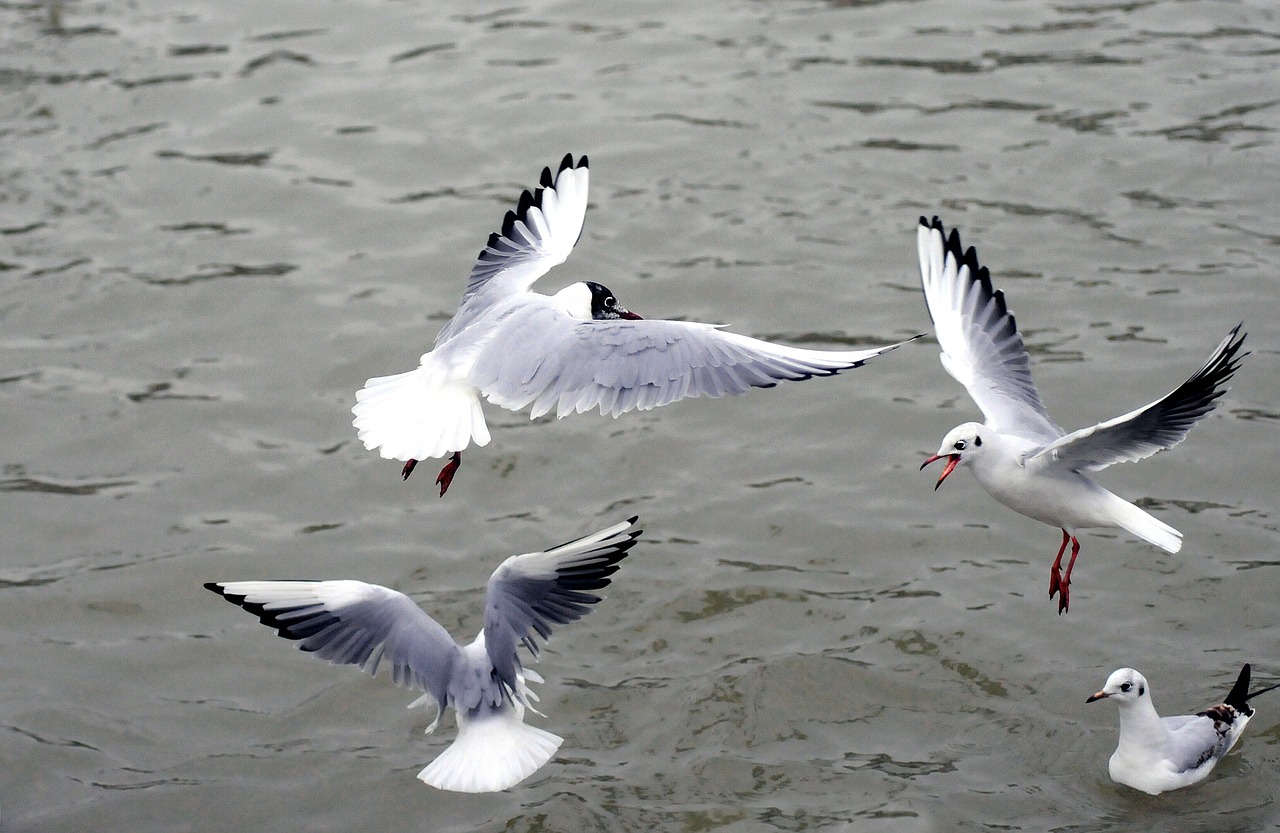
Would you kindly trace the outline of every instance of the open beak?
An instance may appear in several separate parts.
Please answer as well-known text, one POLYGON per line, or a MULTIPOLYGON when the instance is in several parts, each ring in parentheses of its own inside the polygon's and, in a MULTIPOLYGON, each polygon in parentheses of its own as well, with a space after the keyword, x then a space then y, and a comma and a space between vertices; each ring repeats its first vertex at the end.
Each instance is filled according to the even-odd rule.
POLYGON ((620 318, 627 320, 643 320, 641 316, 632 312, 625 308, 619 307, 617 311, 620 318))
POLYGON ((1103 691, 1099 691, 1087 698, 1086 703, 1091 703, 1103 699, 1107 698, 1111 696, 1103 691))
POLYGON ((919 469, 922 470, 928 465, 945 457, 948 461, 935 485, 935 491, 941 486, 943 482, 955 469, 961 459, 960 454, 941 455, 935 454, 926 459, 919 469))

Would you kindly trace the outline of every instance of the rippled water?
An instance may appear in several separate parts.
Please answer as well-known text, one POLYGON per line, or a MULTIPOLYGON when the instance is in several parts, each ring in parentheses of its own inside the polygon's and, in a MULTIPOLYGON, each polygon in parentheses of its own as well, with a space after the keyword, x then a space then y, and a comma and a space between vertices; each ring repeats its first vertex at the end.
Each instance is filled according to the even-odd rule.
POLYGON ((1258 829, 1280 823, 1280 699, 1265 698, 1242 744, 1201 787, 1152 799, 1112 784, 1105 774, 1118 723, 1112 706, 1083 704, 1116 666, 1138 665, 1167 713, 1199 708, 1222 695, 1245 660, 1265 679, 1280 675, 1275 465, 1280 408, 1276 318, 1280 17, 1262 2, 790 2, 453 4, 398 2, 12 2, 0 3, 0 398, 5 412, 0 480, 0 826, 5 830, 1011 830, 1258 829), (471 455, 446 500, 356 443, 347 409, 364 378, 410 368, 456 305, 472 257, 523 187, 568 151, 592 156, 592 208, 577 253, 546 284, 598 278, 641 315, 730 322, 737 331, 820 348, 880 342, 928 330, 913 254, 916 216, 937 213, 979 247, 1020 318, 1041 390, 1060 423, 1073 428, 1126 411, 1173 388, 1244 318, 1252 351, 1223 406, 1172 453, 1098 478, 1185 532, 1187 546, 1175 557, 1108 530, 1086 535, 1069 614, 1059 617, 1044 591, 1058 533, 996 505, 963 473, 938 492, 916 468, 950 427, 977 414, 926 341, 841 377, 609 420, 538 421, 490 408, 494 444, 471 455), (543 726, 568 738, 556 758, 525 785, 495 796, 457 796, 423 787, 413 775, 454 736, 451 720, 431 739, 408 691, 309 659, 200 587, 201 581, 266 577, 361 578, 407 591, 460 636, 480 627, 481 586, 501 557, 555 543, 638 512, 647 532, 593 616, 558 633, 544 657, 543 726))

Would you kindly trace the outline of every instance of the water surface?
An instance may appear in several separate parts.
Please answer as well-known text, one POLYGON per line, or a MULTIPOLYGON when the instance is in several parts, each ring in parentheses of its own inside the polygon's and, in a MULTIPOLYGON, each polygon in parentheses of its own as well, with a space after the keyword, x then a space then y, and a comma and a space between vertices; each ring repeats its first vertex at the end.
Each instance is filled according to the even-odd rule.
POLYGON ((1280 821, 1280 702, 1264 698, 1242 746, 1200 788, 1151 799, 1107 780, 1116 711, 1083 702, 1116 666, 1139 666, 1167 714, 1201 708, 1225 692, 1245 660, 1265 679, 1280 675, 1275 476, 1280 380, 1276 322, 1280 23, 1269 4, 1210 2, 710 2, 706 3, 106 2, 2 4, 0 235, 0 491, 0 828, 7 830, 683 830, 1257 830, 1280 821), (1243 318, 1252 352, 1223 405, 1174 452, 1098 476, 1187 535, 1175 557, 1109 530, 1087 533, 1067 616, 1045 597, 1057 532, 997 506, 962 472, 937 493, 917 467, 949 428, 978 414, 923 341, 843 376, 623 417, 540 421, 490 408, 494 443, 469 457, 446 500, 359 445, 349 424, 353 393, 367 377, 411 368, 456 304, 473 257, 523 188, 567 152, 592 156, 592 204, 580 246, 543 288, 596 278, 641 315, 725 322, 744 333, 823 349, 885 342, 928 330, 913 254, 916 217, 936 213, 978 247, 1018 316, 1043 396, 1062 425, 1076 428, 1126 411, 1171 390, 1243 318), (423 787, 413 775, 454 736, 451 719, 431 738, 409 692, 310 659, 199 587, 206 580, 353 577, 406 591, 461 637, 480 627, 481 586, 502 557, 551 545, 638 512, 647 532, 590 618, 557 633, 542 661, 542 726, 567 738, 558 756, 526 784, 498 796, 458 796, 423 787))

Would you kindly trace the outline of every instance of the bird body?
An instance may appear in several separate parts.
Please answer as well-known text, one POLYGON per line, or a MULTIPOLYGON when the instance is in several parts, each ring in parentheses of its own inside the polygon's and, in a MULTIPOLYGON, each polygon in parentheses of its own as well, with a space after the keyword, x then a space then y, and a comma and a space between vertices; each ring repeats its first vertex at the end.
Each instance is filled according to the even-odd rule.
POLYGON ((537 697, 527 685, 544 681, 534 670, 525 668, 516 650, 522 644, 536 657, 539 639, 549 639, 552 624, 564 624, 582 617, 602 598, 591 592, 605 587, 640 534, 634 518, 540 553, 508 557, 491 576, 486 592, 484 628, 472 642, 463 646, 407 596, 388 588, 354 580, 213 582, 204 586, 258 616, 282 637, 299 641, 299 648, 333 664, 351 664, 374 675, 383 659, 390 663, 392 680, 398 685, 426 692, 409 706, 435 703, 439 712, 426 732, 433 732, 447 707, 456 710, 458 733, 453 743, 417 776, 439 789, 467 792, 489 792, 505 789, 528 777, 549 760, 564 739, 523 722, 537 697))
MULTIPOLYGON (((982 447, 971 450, 965 462, 976 480, 996 500, 1025 516, 1072 532, 1085 528, 1120 527, 1132 534, 1169 552, 1177 552, 1181 547, 1181 533, 1093 481, 1079 471, 1056 465, 1050 456, 1036 455, 1037 444, 1015 435, 1006 435, 975 422, 959 427, 964 434, 983 438, 982 447)), ((952 438, 944 447, 955 446, 952 438)))
POLYGON ((1102 689, 1087 699, 1088 703, 1109 698, 1119 705, 1120 733, 1117 748, 1109 760, 1108 770, 1112 780, 1153 795, 1193 785, 1207 778, 1218 762, 1233 748, 1255 711, 1247 702, 1252 698, 1280 686, 1272 686, 1249 693, 1251 666, 1245 663, 1226 701, 1197 714, 1163 717, 1156 712, 1146 678, 1132 668, 1122 668, 1112 673, 1102 689))
POLYGON ((1212 411, 1239 365, 1244 336, 1239 325, 1224 338, 1202 368, 1166 396, 1132 412, 1068 434, 1049 417, 1030 375, 1029 356, 1002 292, 993 288, 988 268, 979 265, 975 248, 963 249, 956 231, 947 236, 939 219, 920 218, 918 249, 923 290, 940 346, 942 364, 949 374, 962 383, 983 413, 985 422, 967 422, 949 431, 938 450, 920 468, 946 458, 947 463, 935 485, 936 490, 957 467, 964 464, 992 497, 1019 513, 1062 529, 1063 539, 1050 573, 1050 597, 1060 593, 1059 614, 1068 610, 1071 573, 1080 548, 1078 529, 1116 526, 1170 553, 1181 550, 1182 533, 1089 479, 1088 474, 1119 462, 1137 461, 1182 442, 1193 425, 1212 411), (1065 574, 1061 573, 1061 560, 1069 542, 1073 550, 1065 574))
POLYGON ((592 281, 573 283, 551 296, 530 291, 535 281, 568 257, 580 235, 587 208, 588 159, 566 156, 554 176, 545 168, 537 190, 525 192, 477 258, 458 312, 438 333, 433 350, 423 355, 417 370, 369 379, 356 396, 353 424, 367 449, 378 449, 382 457, 407 461, 401 473, 407 478, 419 459, 453 456, 436 480, 445 494, 466 447, 490 442, 480 399, 510 410, 530 409, 531 419, 555 410, 557 417, 594 410, 616 417, 630 410, 648 410, 684 398, 735 395, 784 381, 831 375, 860 365, 900 344, 855 351, 819 351, 780 345, 724 331, 718 326, 693 322, 644 319, 622 306, 607 287, 592 281))

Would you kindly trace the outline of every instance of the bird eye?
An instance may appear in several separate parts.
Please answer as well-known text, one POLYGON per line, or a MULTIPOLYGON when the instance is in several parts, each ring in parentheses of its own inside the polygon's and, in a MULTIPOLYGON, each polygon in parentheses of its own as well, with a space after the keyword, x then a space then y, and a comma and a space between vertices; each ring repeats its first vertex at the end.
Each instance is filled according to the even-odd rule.
POLYGON ((1126 692, 1130 691, 1132 688, 1132 683, 1126 682, 1120 686, 1121 691, 1126 692))
POLYGON ((979 448, 982 444, 982 442, 981 437, 975 437, 974 441, 974 445, 979 448))
POLYGON ((616 304, 616 299, 612 296, 608 296, 603 303, 607 307, 614 307, 616 304))
POLYGON ((966 442, 963 440, 959 440, 955 442, 953 447, 958 451, 966 449, 966 442))

